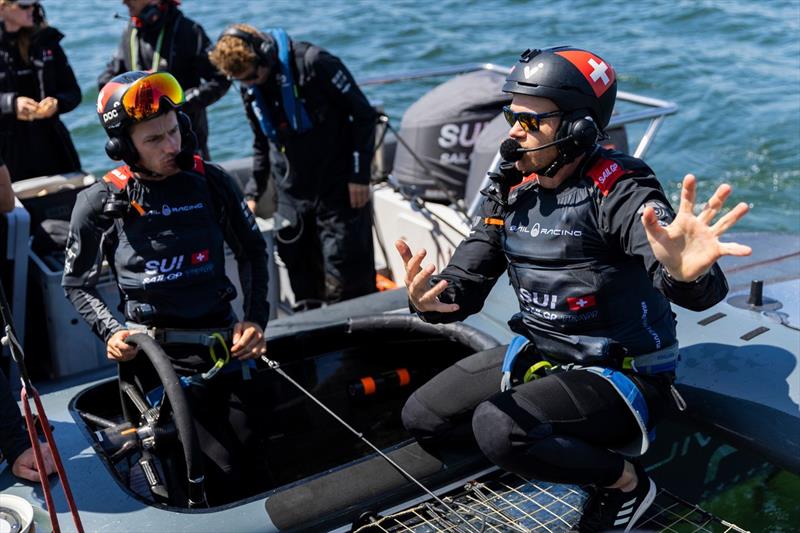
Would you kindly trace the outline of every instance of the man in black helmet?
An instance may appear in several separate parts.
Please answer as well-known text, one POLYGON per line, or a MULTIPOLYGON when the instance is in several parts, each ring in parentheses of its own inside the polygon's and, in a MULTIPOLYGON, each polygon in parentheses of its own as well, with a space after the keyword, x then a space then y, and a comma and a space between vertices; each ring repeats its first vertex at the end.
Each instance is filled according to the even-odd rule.
POLYGON ((305 309, 361 296, 376 291, 369 189, 370 168, 374 145, 374 131, 377 115, 341 59, 310 43, 293 40, 279 27, 263 34, 247 24, 236 24, 224 30, 210 55, 213 64, 241 84, 241 93, 254 137, 253 174, 245 189, 245 195, 253 208, 266 189, 270 174, 274 177, 278 195, 276 213, 278 251, 287 268, 297 309, 305 309))
MULTIPOLYGON (((178 374, 196 377, 214 367, 215 352, 221 356, 229 350, 234 362, 245 362, 266 353, 265 329, 269 314, 265 244, 252 215, 232 178, 225 171, 193 154, 196 142, 189 119, 178 110, 184 101, 183 90, 170 73, 129 72, 116 77, 103 87, 97 99, 97 113, 108 135, 106 151, 111 158, 125 163, 79 194, 71 218, 63 280, 66 295, 98 336, 106 342, 108 359, 126 364, 138 364, 136 350, 125 342, 131 334, 144 332, 161 341, 178 374), (118 322, 95 289, 104 257, 114 273, 121 295, 125 324, 118 322), (230 304, 237 292, 226 275, 223 244, 227 243, 236 255, 244 299, 244 317, 235 317, 230 304)), ((228 364, 213 376, 185 389, 189 398, 201 448, 207 458, 206 471, 209 502, 218 503, 237 498, 254 466, 247 463, 254 437, 248 422, 248 405, 241 364, 228 364)))
POLYGON ((403 240, 395 243, 406 266, 406 282, 412 307, 425 321, 452 322, 479 311, 497 279, 507 270, 521 310, 508 323, 518 336, 508 346, 475 354, 441 373, 411 396, 403 411, 404 424, 428 450, 439 455, 478 447, 494 463, 507 470, 536 479, 598 487, 585 507, 579 530, 630 530, 655 498, 655 486, 635 458, 647 451, 653 427, 669 403, 678 351, 675 322, 669 302, 695 310, 706 309, 724 298, 728 285, 716 262, 722 255, 749 255, 750 248, 718 239, 748 211, 741 203, 710 226, 732 189, 721 184, 699 215, 693 215, 696 185, 693 175, 684 177, 680 208, 676 216, 652 170, 643 161, 596 145, 610 121, 616 94, 616 76, 612 67, 599 56, 583 50, 565 47, 524 52, 502 89, 514 95, 504 114, 511 128, 500 152, 505 160, 487 190, 469 236, 460 244, 448 266, 435 277, 433 265, 422 267, 425 249, 414 254, 403 240))
POLYGON ((128 71, 146 70, 151 71, 167 71, 174 75, 185 90, 186 101, 182 110, 189 116, 198 139, 198 149, 204 159, 210 159, 207 143, 209 131, 206 108, 221 98, 230 86, 230 81, 209 62, 207 51, 211 44, 202 26, 185 16, 179 8, 180 0, 122 0, 129 12, 130 22, 123 32, 117 52, 97 79, 99 90, 114 77, 128 71))

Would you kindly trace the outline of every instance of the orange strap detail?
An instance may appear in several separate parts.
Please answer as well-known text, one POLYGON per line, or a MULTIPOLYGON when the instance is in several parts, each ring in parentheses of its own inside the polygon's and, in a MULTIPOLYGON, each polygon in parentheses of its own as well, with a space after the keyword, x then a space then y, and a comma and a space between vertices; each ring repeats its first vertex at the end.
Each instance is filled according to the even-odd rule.
POLYGON ((139 214, 143 216, 146 212, 140 204, 133 200, 130 200, 130 204, 134 207, 139 214))
POLYGON ((484 217, 484 223, 488 225, 496 225, 503 226, 504 224, 504 219, 486 217, 485 219, 484 217))
POLYGON ((401 368, 396 370, 399 380, 399 386, 405 386, 409 384, 411 380, 410 372, 405 368, 401 368))
POLYGON ((362 385, 364 389, 364 393, 366 396, 374 394, 376 391, 376 383, 372 377, 365 377, 360 380, 362 385))
POLYGON ((110 171, 103 176, 103 181, 110 184, 119 191, 124 190, 128 181, 133 175, 130 169, 126 164, 110 171))

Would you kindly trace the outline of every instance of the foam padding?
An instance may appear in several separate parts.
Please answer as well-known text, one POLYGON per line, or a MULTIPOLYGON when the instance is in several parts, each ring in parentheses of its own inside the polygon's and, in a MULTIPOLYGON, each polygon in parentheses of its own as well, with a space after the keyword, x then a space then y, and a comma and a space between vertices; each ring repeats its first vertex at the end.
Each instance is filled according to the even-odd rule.
MULTIPOLYGON (((267 499, 265 505, 269 517, 280 530, 298 530, 307 531, 323 522, 332 525, 331 521, 342 522, 353 519, 368 509, 375 510, 401 493, 407 495, 412 486, 403 476, 382 457, 373 457, 329 473, 279 492, 267 499)), ((443 468, 442 463, 421 449, 417 443, 411 443, 387 454, 417 480, 440 472, 443 468)))

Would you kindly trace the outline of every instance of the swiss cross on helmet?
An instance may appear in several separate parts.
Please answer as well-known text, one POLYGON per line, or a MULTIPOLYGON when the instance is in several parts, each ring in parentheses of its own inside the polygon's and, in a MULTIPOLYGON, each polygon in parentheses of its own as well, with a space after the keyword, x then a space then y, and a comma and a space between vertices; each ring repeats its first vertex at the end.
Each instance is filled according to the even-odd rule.
POLYGON ((507 78, 502 90, 509 93, 528 95, 552 100, 560 110, 567 113, 586 110, 590 114, 600 130, 604 130, 609 123, 616 99, 617 87, 615 72, 611 65, 595 54, 584 50, 564 46, 542 50, 528 49, 523 53, 507 78))

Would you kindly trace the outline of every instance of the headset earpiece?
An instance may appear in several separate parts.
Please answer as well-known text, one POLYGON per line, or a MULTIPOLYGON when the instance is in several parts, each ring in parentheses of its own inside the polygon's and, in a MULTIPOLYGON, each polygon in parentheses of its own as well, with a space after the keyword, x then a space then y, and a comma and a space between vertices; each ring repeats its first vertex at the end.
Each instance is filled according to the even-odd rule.
POLYGON ((569 133, 572 137, 574 142, 577 147, 585 150, 591 148, 596 142, 599 135, 599 131, 594 121, 588 116, 570 123, 569 133))
POLYGON ((231 26, 225 29, 219 38, 227 36, 235 37, 246 42, 251 48, 259 59, 259 63, 263 66, 271 67, 273 61, 273 45, 271 41, 263 38, 258 35, 252 34, 231 26))
POLYGON ((576 150, 576 153, 587 150, 595 144, 599 135, 599 131, 594 121, 590 116, 579 113, 571 113, 564 117, 556 136, 556 140, 570 138, 573 142, 567 142, 563 145, 564 149, 572 150, 576 150))
POLYGON ((123 161, 129 165, 134 164, 139 158, 138 153, 133 144, 131 139, 126 135, 119 136, 112 136, 106 141, 105 150, 110 159, 117 161, 123 161))

